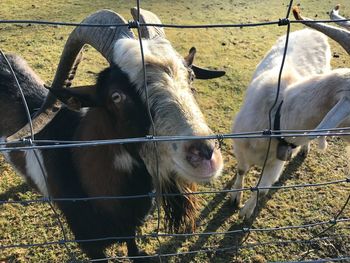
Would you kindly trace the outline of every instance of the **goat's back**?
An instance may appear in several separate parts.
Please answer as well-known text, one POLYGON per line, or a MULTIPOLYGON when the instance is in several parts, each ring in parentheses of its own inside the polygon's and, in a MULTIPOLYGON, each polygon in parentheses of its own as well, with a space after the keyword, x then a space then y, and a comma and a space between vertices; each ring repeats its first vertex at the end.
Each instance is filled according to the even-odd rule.
MULTIPOLYGON (((24 105, 22 101, 20 90, 8 65, 4 58, 0 56, 0 137, 8 136, 12 134, 22 127, 27 122, 27 118, 24 105)), ((21 86, 31 114, 40 107, 48 91, 43 86, 44 83, 28 65, 24 59, 14 54, 7 54, 7 57, 14 71, 21 86)))
MULTIPOLYGON (((284 67, 286 69, 293 68, 298 73, 300 77, 306 77, 310 75, 323 73, 330 70, 331 53, 329 44, 326 36, 321 33, 320 32, 308 29, 304 29, 290 33, 287 52, 287 55, 284 67)), ((273 70, 277 75, 281 67, 284 50, 285 48, 286 36, 281 36, 275 44, 265 56, 263 60, 258 65, 252 79, 254 79, 265 72, 273 70)))

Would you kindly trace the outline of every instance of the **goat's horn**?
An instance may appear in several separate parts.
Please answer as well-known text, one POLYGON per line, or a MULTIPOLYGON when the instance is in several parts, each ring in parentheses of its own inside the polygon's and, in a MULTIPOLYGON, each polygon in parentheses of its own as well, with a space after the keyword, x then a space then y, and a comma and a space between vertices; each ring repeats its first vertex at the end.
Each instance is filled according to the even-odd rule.
POLYGON ((306 18, 302 16, 301 17, 300 10, 298 7, 294 7, 293 10, 294 17, 298 20, 302 21, 302 23, 309 27, 317 30, 323 33, 337 42, 346 50, 349 55, 350 55, 350 32, 347 31, 341 28, 336 27, 323 23, 307 22, 309 21, 313 21, 312 19, 306 18))
POLYGON ((329 129, 338 127, 345 119, 349 117, 350 113, 350 100, 346 98, 342 98, 326 115, 316 129, 316 130, 321 129, 329 129))
MULTIPOLYGON (((339 13, 340 5, 338 5, 340 4, 336 5, 334 9, 330 12, 330 18, 333 20, 342 20, 347 19, 339 15, 339 13)), ((350 21, 344 21, 340 22, 336 22, 338 25, 343 27, 347 29, 348 30, 350 30, 350 21)))
MULTIPOLYGON (((113 64, 113 50, 115 42, 121 38, 134 38, 134 35, 123 18, 115 12, 107 10, 101 10, 89 16, 82 21, 83 24, 112 25, 122 25, 120 26, 98 27, 78 26, 74 29, 68 38, 65 46, 52 84, 52 88, 70 86, 70 82, 73 78, 81 57, 81 50, 85 44, 89 44, 99 51, 107 60, 111 64, 113 64)), ((53 94, 49 93, 43 105, 32 122, 33 124, 34 133, 37 133, 47 125, 62 107, 53 94)), ((6 139, 9 141, 19 139, 30 135, 30 129, 28 123, 26 126, 11 136, 6 139)))
MULTIPOLYGON (((140 8, 140 14, 139 12, 138 14, 138 9, 135 7, 131 9, 131 13, 133 17, 134 20, 139 20, 140 23, 155 24, 162 24, 162 23, 158 17, 153 13, 149 11, 140 8)), ((146 26, 148 27, 141 27, 140 33, 141 35, 140 37, 147 39, 151 39, 156 37, 160 37, 165 38, 165 33, 162 27, 150 26, 146 26)))

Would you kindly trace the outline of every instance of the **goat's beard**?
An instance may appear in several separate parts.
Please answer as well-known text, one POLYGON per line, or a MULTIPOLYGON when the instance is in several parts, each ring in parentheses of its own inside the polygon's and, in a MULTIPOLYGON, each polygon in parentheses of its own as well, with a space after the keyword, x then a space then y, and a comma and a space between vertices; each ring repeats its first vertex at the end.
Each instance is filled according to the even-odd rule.
POLYGON ((140 155, 144 162, 149 172, 152 176, 153 184, 156 191, 156 197, 158 204, 162 205, 164 211, 165 223, 165 227, 169 232, 190 231, 195 231, 195 221, 198 213, 199 205, 199 199, 197 195, 191 193, 197 190, 197 184, 189 181, 182 176, 178 175, 177 172, 171 169, 173 165, 169 160, 171 158, 163 158, 167 155, 162 155, 157 152, 161 152, 160 147, 156 149, 153 144, 149 143, 143 145, 140 155), (149 153, 153 153, 154 151, 157 155, 150 156, 149 153))
POLYGON ((199 200, 196 194, 192 194, 197 190, 197 186, 195 183, 191 183, 177 176, 175 172, 172 172, 169 176, 169 180, 162 182, 159 186, 159 190, 161 202, 164 210, 165 223, 166 229, 170 232, 194 232, 196 225, 196 220, 198 212, 199 204, 199 200))

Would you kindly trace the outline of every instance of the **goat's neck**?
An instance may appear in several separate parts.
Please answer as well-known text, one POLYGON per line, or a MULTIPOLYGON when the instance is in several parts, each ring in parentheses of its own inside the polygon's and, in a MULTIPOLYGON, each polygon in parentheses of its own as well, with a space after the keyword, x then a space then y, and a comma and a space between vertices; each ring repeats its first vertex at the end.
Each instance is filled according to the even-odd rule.
POLYGON ((88 140, 100 140, 120 138, 120 132, 118 132, 116 120, 113 120, 108 113, 104 108, 90 108, 82 119, 79 127, 76 134, 77 139, 88 140))
MULTIPOLYGON (((336 84, 337 76, 328 74, 329 75, 319 75, 309 79, 300 82, 289 88, 286 92, 284 98, 284 102, 281 111, 281 130, 310 130, 315 129, 322 120, 338 101, 342 95, 336 84)), ((288 141, 301 145, 307 142, 308 138, 297 138, 296 140, 288 139, 288 141)))

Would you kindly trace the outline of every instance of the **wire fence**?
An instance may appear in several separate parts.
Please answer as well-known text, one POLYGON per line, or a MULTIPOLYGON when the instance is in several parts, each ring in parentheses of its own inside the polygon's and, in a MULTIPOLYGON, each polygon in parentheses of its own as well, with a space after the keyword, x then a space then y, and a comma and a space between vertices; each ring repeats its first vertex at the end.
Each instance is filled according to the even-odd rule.
MULTIPOLYGON (((147 84, 147 75, 143 50, 143 42, 139 39, 143 68, 144 89, 146 94, 148 116, 151 121, 153 134, 140 138, 82 141, 43 140, 35 139, 30 114, 22 88, 5 54, 1 50, 1 56, 6 60, 19 89, 26 109, 26 114, 30 125, 31 137, 9 142, 0 142, 0 152, 34 150, 35 158, 46 181, 45 172, 37 151, 45 149, 55 149, 98 146, 116 144, 151 143, 156 147, 154 157, 159 168, 159 152, 157 148, 157 143, 167 141, 204 140, 202 139, 216 140, 221 144, 223 140, 229 139, 256 138, 267 138, 269 142, 266 151, 266 157, 258 180, 255 187, 251 187, 236 189, 224 189, 208 191, 196 191, 188 193, 164 193, 152 192, 142 195, 108 196, 72 198, 61 198, 45 197, 29 200, 0 200, 0 205, 9 204, 21 204, 48 203, 61 230, 62 236, 61 240, 40 243, 24 243, 4 245, 0 245, 0 252, 6 249, 15 248, 21 248, 42 247, 54 245, 60 245, 64 246, 70 258, 76 261, 76 257, 67 244, 72 243, 85 243, 110 240, 115 241, 133 239, 155 238, 159 246, 158 253, 152 255, 133 257, 118 257, 104 258, 91 260, 91 262, 98 262, 106 260, 117 260, 147 258, 156 259, 160 262, 166 258, 177 256, 184 256, 192 254, 230 252, 237 253, 242 249, 254 248, 261 246, 303 244, 311 248, 314 243, 345 238, 349 237, 345 235, 330 233, 332 229, 348 229, 350 218, 344 217, 343 213, 350 201, 350 193, 341 208, 333 217, 328 220, 298 225, 279 226, 266 228, 256 228, 252 226, 243 227, 239 229, 221 232, 215 231, 188 233, 161 233, 161 205, 156 197, 163 196, 196 195, 220 195, 229 193, 249 191, 258 193, 262 190, 285 190, 296 191, 300 189, 333 185, 349 187, 350 176, 345 174, 343 179, 316 183, 289 185, 280 185, 269 187, 259 186, 271 149, 271 143, 274 138, 292 138, 303 137, 314 138, 322 136, 350 136, 350 127, 318 130, 273 130, 272 126, 273 120, 273 112, 276 107, 280 93, 282 76, 289 43, 289 37, 292 24, 301 23, 301 21, 293 21, 289 19, 294 0, 290 0, 285 16, 279 20, 259 23, 213 24, 190 25, 141 23, 139 19, 135 21, 129 21, 126 25, 114 24, 88 24, 31 20, 0 20, 0 24, 32 24, 58 26, 113 27, 127 27, 137 29, 139 37, 141 28, 147 26, 155 26, 165 28, 190 29, 209 28, 236 28, 270 26, 286 26, 286 35, 284 52, 278 76, 277 94, 269 112, 269 129, 265 130, 240 133, 218 134, 206 136, 158 136, 154 125, 150 108, 147 84), (132 236, 112 236, 105 238, 86 239, 82 240, 69 239, 59 214, 54 206, 54 202, 84 202, 98 200, 127 200, 147 197, 156 200, 157 227, 154 233, 132 236), (163 252, 161 238, 168 237, 214 236, 217 235, 245 235, 240 243, 230 247, 208 247, 203 249, 171 253, 163 252), (263 242, 247 243, 250 234, 254 232, 274 232, 292 230, 297 229, 314 230, 315 234, 308 239, 273 240, 269 242, 263 242), (341 224, 347 227, 340 228, 341 224)), ((350 262, 350 254, 332 258, 313 260, 304 260, 310 251, 306 251, 297 262, 350 262)), ((321 20, 309 21, 306 23, 331 23, 349 21, 348 19, 340 20, 321 20)), ((140 13, 140 0, 136 0, 137 8, 140 13)), ((156 170, 157 175, 159 176, 159 170, 156 170)), ((47 187, 49 182, 45 181, 47 187)))

